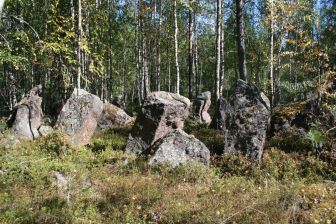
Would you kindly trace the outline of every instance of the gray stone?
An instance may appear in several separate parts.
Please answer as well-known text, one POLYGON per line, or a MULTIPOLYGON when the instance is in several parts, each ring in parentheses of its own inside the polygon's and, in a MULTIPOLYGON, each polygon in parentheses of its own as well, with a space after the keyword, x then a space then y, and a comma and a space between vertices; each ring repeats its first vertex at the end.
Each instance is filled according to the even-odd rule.
POLYGON ((147 98, 145 99, 140 112, 136 120, 134 125, 126 147, 126 152, 141 153, 146 150, 155 142, 159 139, 170 133, 176 129, 183 129, 185 120, 188 116, 189 113, 190 103, 189 99, 179 95, 173 93, 163 92, 154 92, 149 94, 147 98))
POLYGON ((206 165, 210 165, 210 152, 206 146, 200 141, 194 137, 187 134, 181 129, 177 129, 175 130, 159 140, 150 148, 152 152, 149 161, 150 164, 157 164, 166 163, 174 167, 184 163, 190 163, 192 164, 198 162, 206 165))
POLYGON ((17 138, 22 139, 27 139, 32 140, 38 138, 39 136, 38 128, 41 126, 42 122, 43 114, 41 106, 42 102, 42 98, 37 94, 40 94, 42 90, 42 86, 40 85, 35 87, 27 93, 21 101, 15 106, 12 114, 8 121, 8 124, 11 128, 12 132, 17 138))
POLYGON ((78 147, 86 145, 90 143, 91 138, 97 127, 97 121, 101 115, 103 110, 103 103, 98 97, 83 90, 79 90, 75 89, 71 96, 66 103, 63 108, 59 116, 55 127, 61 130, 66 134, 66 140, 74 147, 78 147))
POLYGON ((98 121, 97 130, 111 129, 127 127, 131 126, 134 122, 136 118, 131 117, 122 109, 112 104, 108 103, 104 103, 103 111, 98 121))
POLYGON ((214 127, 223 131, 225 138, 225 143, 224 152, 226 153, 241 152, 251 159, 261 161, 264 145, 266 140, 267 130, 269 126, 271 113, 270 108, 270 103, 267 97, 263 93, 259 91, 257 87, 242 80, 238 80, 234 94, 227 100, 220 98, 218 104, 216 115, 213 124, 214 127))
POLYGON ((69 181, 71 178, 69 176, 65 176, 59 172, 55 171, 53 173, 54 185, 60 188, 67 188, 69 181))
POLYGON ((38 131, 41 137, 42 135, 42 137, 46 136, 52 132, 53 132, 53 128, 51 126, 45 125, 43 125, 39 127, 38 131))
POLYGON ((211 118, 208 112, 209 107, 210 109, 211 103, 211 92, 207 91, 202 93, 194 100, 193 105, 193 115, 196 120, 201 123, 211 124, 211 118))

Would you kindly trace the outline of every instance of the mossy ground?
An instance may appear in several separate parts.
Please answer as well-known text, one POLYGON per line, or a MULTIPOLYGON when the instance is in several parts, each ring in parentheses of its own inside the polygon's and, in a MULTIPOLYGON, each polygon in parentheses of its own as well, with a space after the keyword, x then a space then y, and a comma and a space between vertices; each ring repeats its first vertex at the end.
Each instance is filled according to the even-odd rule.
MULTIPOLYGON (((73 149, 64 142, 61 134, 57 132, 35 142, 25 142, 15 145, 10 144, 4 129, 0 138, 0 223, 336 223, 336 176, 336 164, 323 162, 310 156, 283 152, 275 148, 266 150, 263 163, 259 165, 247 160, 242 156, 214 156, 210 167, 184 165, 174 169, 164 166, 149 166, 144 159, 125 154, 122 150, 125 146, 128 130, 106 131, 95 136, 91 145, 80 149, 73 149), (55 172, 62 174, 67 181, 62 185, 56 185, 55 172)), ((195 136, 204 139, 210 149, 220 149, 220 135, 204 126, 194 129, 189 127, 195 136)))

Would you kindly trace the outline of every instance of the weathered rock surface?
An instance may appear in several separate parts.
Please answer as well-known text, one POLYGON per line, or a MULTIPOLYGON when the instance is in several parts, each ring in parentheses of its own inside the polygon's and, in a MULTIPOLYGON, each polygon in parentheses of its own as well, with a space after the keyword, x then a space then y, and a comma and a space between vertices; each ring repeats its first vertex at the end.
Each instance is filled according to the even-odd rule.
POLYGON ((43 114, 41 106, 42 102, 42 98, 38 95, 42 92, 42 86, 40 85, 35 87, 27 93, 23 99, 15 106, 12 114, 8 120, 8 124, 12 131, 15 136, 20 139, 28 139, 32 140, 37 138, 40 136, 38 130, 42 123, 43 114))
POLYGON ((216 114, 214 125, 217 128, 224 131, 225 139, 224 153, 230 153, 239 151, 241 152, 251 159, 260 161, 262 156, 263 149, 265 142, 271 114, 270 107, 270 103, 267 97, 263 93, 259 91, 257 87, 242 80, 238 80, 234 94, 227 100, 223 98, 219 99, 218 104, 218 110, 216 114))
POLYGON ((98 118, 97 130, 112 129, 118 128, 127 127, 133 124, 135 120, 135 118, 131 117, 122 109, 112 104, 108 103, 104 103, 102 115, 98 118))
POLYGON ((41 136, 43 137, 51 133, 52 131, 53 133, 53 128, 51 126, 45 125, 43 125, 39 127, 38 131, 40 135, 41 136))
POLYGON ((189 112, 190 103, 189 99, 179 95, 171 93, 160 91, 162 92, 156 92, 150 93, 144 102, 140 112, 136 120, 126 146, 126 151, 135 153, 139 154, 148 149, 154 142, 170 133, 176 129, 183 129, 185 120, 188 116, 189 112))
POLYGON ((201 123, 211 124, 211 118, 208 112, 209 107, 210 109, 211 101, 211 92, 207 91, 202 93, 194 100, 193 105, 193 115, 196 120, 201 123))
POLYGON ((77 89, 75 89, 71 96, 66 103, 63 108, 59 116, 55 127, 60 129, 67 135, 67 139, 73 147, 77 147, 89 144, 92 136, 97 127, 97 122, 102 113, 103 109, 103 103, 98 97, 83 90, 79 90, 77 95, 77 89))
POLYGON ((159 164, 166 163, 174 167, 187 162, 190 163, 194 163, 199 162, 205 165, 209 165, 210 161, 210 152, 206 146, 200 141, 194 137, 187 134, 181 129, 177 129, 157 141, 151 148, 151 155, 149 161, 150 164, 159 164))

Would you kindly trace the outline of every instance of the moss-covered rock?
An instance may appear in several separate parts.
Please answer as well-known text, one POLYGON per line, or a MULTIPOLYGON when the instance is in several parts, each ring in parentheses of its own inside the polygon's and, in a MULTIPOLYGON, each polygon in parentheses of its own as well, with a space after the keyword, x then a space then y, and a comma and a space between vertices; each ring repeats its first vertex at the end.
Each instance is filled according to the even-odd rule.
POLYGON ((292 103, 285 105, 280 105, 273 109, 272 113, 270 138, 267 144, 272 147, 277 147, 285 151, 300 152, 308 152, 314 150, 320 153, 325 150, 330 151, 335 146, 334 139, 331 135, 334 133, 327 131, 336 126, 335 117, 330 108, 323 104, 318 99, 308 100, 308 101, 292 103), (319 137, 317 142, 316 136, 319 137))

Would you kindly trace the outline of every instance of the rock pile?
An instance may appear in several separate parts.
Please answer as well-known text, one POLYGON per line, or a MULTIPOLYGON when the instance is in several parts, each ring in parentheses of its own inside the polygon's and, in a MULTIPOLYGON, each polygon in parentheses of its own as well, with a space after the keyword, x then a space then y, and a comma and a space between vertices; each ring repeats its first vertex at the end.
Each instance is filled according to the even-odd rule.
POLYGON ((150 163, 168 163, 173 166, 176 166, 187 161, 192 162, 197 161, 207 165, 210 159, 210 153, 206 146, 194 137, 190 136, 183 131, 184 121, 188 117, 190 105, 190 101, 186 98, 176 94, 165 92, 152 92, 145 100, 141 109, 141 111, 135 122, 135 124, 127 142, 126 151, 149 156, 150 163))
POLYGON ((140 112, 136 120, 130 136, 126 147, 126 151, 136 153, 141 153, 146 150, 155 142, 159 139, 163 137, 171 132, 176 129, 183 129, 185 120, 188 116, 189 112, 190 103, 189 99, 179 95, 171 93, 165 92, 153 92, 148 95, 143 104, 140 112))

